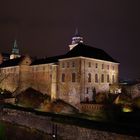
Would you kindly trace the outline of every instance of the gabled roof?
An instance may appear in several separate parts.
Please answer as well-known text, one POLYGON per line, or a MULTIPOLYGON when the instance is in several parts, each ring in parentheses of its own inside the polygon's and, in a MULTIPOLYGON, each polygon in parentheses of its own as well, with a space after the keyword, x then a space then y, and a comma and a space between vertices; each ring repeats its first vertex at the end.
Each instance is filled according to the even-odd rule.
POLYGON ((4 62, 1 64, 0 63, 0 68, 7 67, 15 66, 19 65, 22 60, 23 60, 24 56, 21 57, 13 59, 10 59, 6 61, 2 61, 4 62))
POLYGON ((41 59, 37 59, 33 61, 31 65, 47 64, 48 63, 55 63, 59 61, 59 59, 69 58, 81 56, 91 58, 102 60, 113 62, 118 63, 117 61, 110 56, 103 50, 93 47, 86 45, 82 43, 80 43, 71 50, 67 53, 66 54, 52 57, 48 57, 41 59))
POLYGON ((93 47, 86 45, 82 43, 80 43, 76 46, 65 55, 67 58, 72 57, 82 56, 85 57, 94 58, 96 59, 108 61, 118 63, 118 62, 109 55, 103 50, 93 47))

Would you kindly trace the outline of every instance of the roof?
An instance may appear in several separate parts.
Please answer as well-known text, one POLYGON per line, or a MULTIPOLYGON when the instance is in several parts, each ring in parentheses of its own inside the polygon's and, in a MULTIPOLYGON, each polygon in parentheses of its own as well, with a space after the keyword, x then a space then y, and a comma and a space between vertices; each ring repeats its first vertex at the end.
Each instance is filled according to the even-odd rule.
POLYGON ((36 59, 30 64, 33 65, 46 64, 50 63, 54 63, 58 62, 58 60, 63 58, 66 56, 64 55, 60 55, 58 56, 48 57, 40 59, 36 59))
POLYGON ((63 55, 56 56, 43 58, 44 59, 37 59, 33 61, 31 65, 47 64, 48 63, 55 63, 59 61, 59 59, 69 58, 81 56, 91 58, 102 60, 113 62, 118 63, 118 62, 109 55, 103 50, 93 47, 86 45, 82 43, 80 43, 71 50, 67 53, 63 55))
POLYGON ((92 58, 102 60, 113 62, 118 63, 118 62, 109 55, 103 50, 93 47, 86 45, 82 43, 80 43, 76 46, 66 54, 67 59, 68 58, 71 57, 75 57, 80 56, 92 58))
POLYGON ((10 59, 6 61, 2 61, 4 62, 1 64, 0 63, 0 68, 7 67, 15 66, 19 65, 22 60, 23 60, 24 56, 21 57, 13 59, 10 59))

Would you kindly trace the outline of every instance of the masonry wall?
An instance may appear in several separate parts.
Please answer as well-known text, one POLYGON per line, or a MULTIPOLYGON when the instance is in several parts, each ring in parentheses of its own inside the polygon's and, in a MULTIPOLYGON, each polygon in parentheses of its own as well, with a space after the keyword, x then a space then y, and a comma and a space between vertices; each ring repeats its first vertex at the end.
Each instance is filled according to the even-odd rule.
POLYGON ((59 123, 53 122, 51 117, 45 117, 36 115, 29 112, 20 111, 7 109, 4 109, 4 110, 0 112, 0 120, 24 126, 37 129, 45 133, 50 134, 51 137, 53 133, 53 126, 57 126, 55 127, 57 130, 57 134, 56 136, 58 140, 60 139, 61 140, 139 140, 140 138, 136 136, 130 136, 122 134, 113 133, 113 132, 102 131, 95 129, 90 129, 73 125, 59 123))

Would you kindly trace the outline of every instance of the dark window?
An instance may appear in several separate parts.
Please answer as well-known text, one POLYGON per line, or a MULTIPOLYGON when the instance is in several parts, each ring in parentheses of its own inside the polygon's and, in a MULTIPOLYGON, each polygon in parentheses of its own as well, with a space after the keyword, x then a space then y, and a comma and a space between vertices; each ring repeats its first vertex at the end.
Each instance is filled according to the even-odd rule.
POLYGON ((95 74, 95 82, 98 83, 98 74, 95 74))
POLYGON ((65 74, 62 74, 62 82, 65 82, 65 74))
POLYGON ((63 69, 65 67, 65 63, 63 61, 62 66, 63 69))
POLYGON ((98 68, 98 64, 96 62, 95 67, 98 68))
POLYGON ((109 65, 107 65, 107 69, 109 70, 109 65))
POLYGON ((115 81, 114 75, 112 75, 112 83, 116 82, 115 81))
POLYGON ((88 82, 91 82, 91 73, 88 73, 88 82))
POLYGON ((75 62, 72 62, 72 67, 75 67, 75 62))
POLYGON ((103 84, 104 80, 104 75, 102 73, 101 77, 101 81, 103 84))
POLYGON ((67 68, 69 68, 69 62, 67 62, 67 68))
POLYGON ((72 73, 72 82, 76 82, 76 74, 74 73, 72 73))
POLYGON ((90 63, 89 61, 88 66, 91 67, 91 62, 90 63))
POLYGON ((109 77, 109 75, 107 75, 107 82, 109 83, 110 82, 109 77))
POLYGON ((86 92, 88 95, 89 89, 89 88, 86 88, 86 92))
POLYGON ((102 69, 104 69, 104 64, 102 64, 102 69))

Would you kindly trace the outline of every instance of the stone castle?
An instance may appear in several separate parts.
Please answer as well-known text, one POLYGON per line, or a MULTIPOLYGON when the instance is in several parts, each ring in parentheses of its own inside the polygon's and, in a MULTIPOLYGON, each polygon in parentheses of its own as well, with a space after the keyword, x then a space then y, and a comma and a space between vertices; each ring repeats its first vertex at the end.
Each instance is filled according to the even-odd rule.
POLYGON ((39 91, 45 94, 50 95, 52 100, 61 99, 75 106, 83 102, 89 102, 93 100, 93 95, 96 91, 96 93, 101 93, 108 92, 110 84, 118 83, 118 75, 119 75, 118 71, 119 63, 110 56, 104 51, 100 49, 93 47, 87 45, 83 43, 83 38, 76 32, 75 36, 72 38, 72 42, 69 46, 69 51, 63 55, 48 57, 41 59, 32 59, 28 56, 20 56, 18 46, 16 41, 14 42, 14 46, 12 50, 12 54, 8 57, 8 55, 2 53, 0 56, 0 88, 4 90, 5 89, 16 94, 30 87, 39 91))

